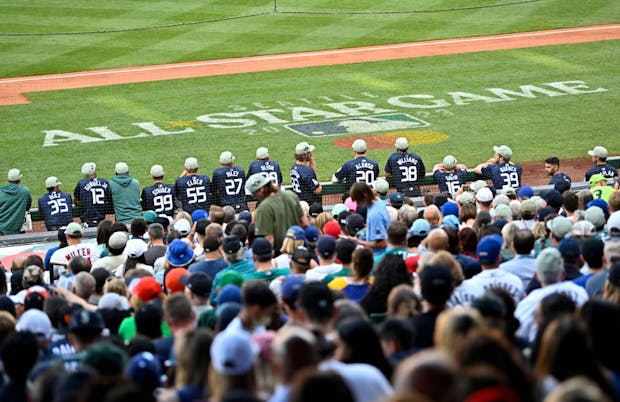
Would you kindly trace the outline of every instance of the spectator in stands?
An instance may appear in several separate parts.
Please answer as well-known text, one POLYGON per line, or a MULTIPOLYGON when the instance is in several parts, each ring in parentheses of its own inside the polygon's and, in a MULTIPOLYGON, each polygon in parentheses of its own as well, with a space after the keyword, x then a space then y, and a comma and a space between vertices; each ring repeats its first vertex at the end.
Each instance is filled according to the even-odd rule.
POLYGON ((117 222, 121 222, 126 224, 130 224, 133 218, 142 216, 142 207, 140 201, 140 186, 138 180, 134 179, 129 173, 129 168, 126 162, 118 162, 115 166, 115 173, 110 182, 110 190, 114 207, 114 211, 117 222))
MULTIPOLYGON (((418 396, 424 400, 442 402, 448 402, 458 400, 458 396, 457 385, 460 378, 457 375, 457 368, 454 362, 446 352, 428 349, 417 353, 403 361, 397 368, 394 378, 394 386, 399 395, 406 399, 408 394, 418 396), (434 381, 428 381, 430 377, 434 381)), ((395 399, 396 402, 402 399, 395 399)))
POLYGON ((494 157, 480 164, 473 169, 475 173, 484 175, 488 178, 492 180, 495 191, 500 190, 505 186, 509 186, 516 190, 521 187, 521 177, 522 169, 520 165, 513 162, 511 162, 512 155, 512 151, 507 145, 502 145, 500 146, 494 146, 493 149, 495 153, 494 157))
POLYGON ((45 186, 47 193, 38 198, 38 204, 39 211, 43 214, 45 224, 47 231, 55 231, 73 221, 72 206, 72 199, 70 194, 65 192, 60 191, 61 182, 57 177, 51 176, 46 179, 45 186))
POLYGON ((99 252, 95 244, 87 243, 82 243, 83 229, 80 224, 73 222, 66 227, 65 234, 68 246, 60 249, 50 256, 50 266, 52 270, 50 273, 50 282, 56 279, 65 271, 70 260, 75 256, 86 258, 91 265, 99 259, 99 252))
POLYGON ((129 239, 127 232, 115 232, 109 237, 108 244, 109 255, 94 262, 92 266, 92 270, 99 268, 104 268, 113 275, 115 275, 119 266, 124 263, 125 257, 123 253, 129 239))
POLYGON ((321 281, 326 276, 334 273, 340 270, 342 266, 334 261, 334 257, 336 252, 336 241, 332 236, 324 235, 319 237, 317 244, 317 253, 319 260, 319 265, 316 267, 306 271, 306 280, 316 280, 321 281))
POLYGON ((328 287, 333 290, 337 290, 343 292, 348 299, 358 302, 365 296, 371 285, 369 280, 373 265, 373 257, 372 250, 365 247, 361 247, 353 252, 352 259, 352 274, 349 276, 340 276, 327 283, 328 287))
POLYGON ((251 280, 262 280, 269 284, 275 279, 279 277, 289 275, 290 271, 289 267, 276 267, 273 255, 274 255, 272 245, 267 239, 260 237, 255 239, 252 245, 252 259, 255 267, 255 271, 243 275, 244 282, 251 280))
POLYGON ((229 265, 228 267, 223 269, 216 274, 213 280, 213 285, 211 293, 211 303, 214 304, 217 296, 216 291, 222 276, 231 271, 243 275, 255 271, 255 268, 252 262, 244 258, 244 251, 240 239, 236 236, 229 236, 224 238, 221 247, 222 254, 229 265))
POLYGON ((221 242, 220 237, 213 235, 207 235, 204 240, 203 244, 204 256, 203 260, 191 264, 188 269, 190 273, 197 272, 201 272, 207 275, 212 280, 218 272, 222 270, 228 266, 228 264, 222 255, 220 250, 221 242))
POLYGON ((395 187, 397 191, 408 197, 415 197, 420 195, 420 183, 424 178, 426 174, 426 168, 421 158, 417 154, 408 152, 409 146, 408 140, 404 137, 396 138, 395 145, 396 151, 389 156, 385 166, 385 173, 386 177, 390 182, 392 187, 395 187))
POLYGON ((536 271, 536 261, 531 253, 534 247, 535 240, 531 231, 527 229, 520 229, 515 232, 512 245, 515 255, 513 258, 500 264, 500 268, 517 276, 522 280, 524 288, 526 290, 536 271))
POLYGON ((593 149, 588 151, 588 153, 592 159, 593 167, 586 171, 585 176, 585 181, 589 181, 592 176, 596 174, 602 174, 606 178, 613 178, 618 176, 617 170, 612 166, 606 163, 608 156, 608 152, 606 148, 602 146, 595 146, 593 149))
POLYGON ((544 169, 546 174, 551 177, 549 184, 554 186, 554 189, 562 193, 566 190, 569 190, 572 182, 570 177, 564 173, 560 172, 560 161, 558 157, 554 156, 546 159, 545 162, 544 169))
POLYGON ((238 213, 247 209, 246 197, 244 191, 246 176, 244 171, 241 167, 234 164, 235 156, 229 151, 225 151, 220 154, 219 161, 220 167, 214 170, 212 175, 211 192, 214 198, 214 202, 221 206, 233 206, 234 212, 238 213))
POLYGON ((592 194, 594 200, 601 199, 608 203, 609 198, 615 191, 613 187, 607 184, 607 178, 600 174, 595 174, 590 177, 589 181, 590 187, 590 191, 592 194))
POLYGON ((9 182, 4 186, 0 187, 0 235, 7 235, 18 234, 24 231, 22 228, 25 221, 26 214, 30 209, 32 202, 31 195, 29 189, 21 184, 22 180, 22 173, 16 168, 9 170, 7 177, 9 182))
POLYGON ((411 285, 411 277, 407 270, 405 263, 401 256, 397 255, 388 255, 382 259, 375 271, 374 277, 374 281, 364 298, 360 300, 360 304, 369 315, 376 314, 384 314, 387 310, 387 299, 392 289, 402 283, 411 285))
POLYGON ((366 223, 366 232, 365 241, 354 237, 348 237, 358 244, 372 248, 375 253, 380 253, 387 245, 387 228, 390 224, 390 220, 386 208, 385 203, 376 198, 370 186, 363 182, 357 182, 351 188, 351 199, 357 203, 359 208, 360 206, 367 208, 366 223))
POLYGON ((16 402, 26 402, 30 400, 28 395, 27 384, 28 375, 36 363, 39 355, 39 350, 35 334, 28 331, 15 332, 8 336, 2 346, 0 353, 2 359, 4 371, 8 377, 8 383, 3 384, 0 388, 0 400, 16 402))
POLYGON ((301 201, 305 201, 310 205, 314 203, 321 203, 321 197, 322 187, 319 182, 316 175, 316 162, 313 153, 315 147, 306 142, 301 142, 296 145, 295 152, 295 162, 290 171, 290 175, 292 186, 292 190, 298 197, 301 201))

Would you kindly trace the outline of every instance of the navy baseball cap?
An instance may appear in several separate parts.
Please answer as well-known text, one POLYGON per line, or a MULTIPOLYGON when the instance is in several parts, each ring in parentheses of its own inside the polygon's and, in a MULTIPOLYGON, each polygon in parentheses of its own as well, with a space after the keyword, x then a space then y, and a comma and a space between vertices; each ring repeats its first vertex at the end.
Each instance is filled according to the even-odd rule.
POLYGON ((269 241, 263 237, 257 237, 252 244, 252 254, 258 256, 262 256, 271 255, 273 251, 273 247, 269 241))
POLYGON ((202 272, 194 272, 190 274, 184 275, 180 278, 180 283, 190 290, 194 294, 201 297, 207 297, 210 295, 212 287, 212 282, 208 275, 202 272))
POLYGON ((365 224, 365 219, 359 214, 355 213, 350 215, 346 218, 346 229, 347 227, 349 233, 356 233, 360 230, 364 228, 365 224))
POLYGON ((398 192, 394 192, 389 195, 389 199, 390 203, 392 206, 397 208, 403 205, 404 201, 404 197, 402 193, 398 192))
POLYGON ((500 235, 490 235, 482 238, 477 247, 477 254, 480 264, 490 264, 495 263, 501 251, 502 243, 503 241, 500 235))
POLYGON ((286 233, 286 237, 295 240, 301 240, 305 241, 307 240, 305 235, 305 231, 299 226, 295 225, 289 228, 286 233))
POLYGON ((558 250, 560 251, 562 258, 578 258, 581 254, 579 244, 575 239, 571 238, 565 238, 559 243, 558 250))
POLYGON ((546 204, 556 210, 558 210, 562 207, 563 203, 563 198, 560 192, 556 190, 549 190, 541 197, 548 203, 546 204))
POLYGON ((318 240, 319 234, 318 229, 313 225, 309 225, 305 230, 305 234, 307 241, 307 242, 312 243, 316 242, 318 240))
POLYGON ((161 383, 160 379, 162 374, 162 368, 157 358, 151 352, 141 352, 131 358, 125 368, 125 374, 129 379, 145 388, 143 389, 153 390, 158 387, 161 383))
POLYGON ((233 254, 240 250, 242 245, 239 237, 235 235, 231 235, 224 238, 222 244, 223 251, 227 254, 233 254))
POLYGON ((290 259, 295 263, 299 265, 309 267, 312 259, 312 255, 309 250, 305 247, 300 246, 294 249, 290 259))
POLYGON ((304 284, 304 277, 299 275, 290 275, 285 277, 281 285, 281 297, 284 302, 290 306, 294 308, 295 306, 299 290, 304 284))
POLYGON ((234 284, 228 284, 221 289, 216 299, 217 305, 220 306, 226 303, 230 302, 239 303, 240 305, 242 298, 241 289, 234 284))
POLYGON ((317 252, 325 258, 329 258, 329 257, 334 255, 336 247, 336 241, 334 237, 328 235, 324 235, 319 237, 317 244, 317 252))

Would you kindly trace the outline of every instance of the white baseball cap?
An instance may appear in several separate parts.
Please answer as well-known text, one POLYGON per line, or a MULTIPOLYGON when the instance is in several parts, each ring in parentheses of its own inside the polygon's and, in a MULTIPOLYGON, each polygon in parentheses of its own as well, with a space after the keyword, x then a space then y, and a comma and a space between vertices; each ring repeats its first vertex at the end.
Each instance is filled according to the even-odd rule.
POLYGON ((602 146, 597 146, 592 149, 594 150, 589 150, 588 153, 591 156, 596 156, 600 158, 607 158, 608 156, 608 152, 606 148, 602 146))
POLYGON ((505 145, 500 145, 502 146, 495 146, 493 147, 494 151, 505 159, 508 160, 512 157, 512 149, 505 145))
POLYGON ((58 178, 54 176, 50 176, 52 177, 48 177, 45 181, 45 188, 52 188, 58 186, 62 184, 58 178))
POLYGON ((367 151, 367 146, 366 142, 362 139, 357 139, 353 142, 352 147, 352 148, 355 152, 359 153, 363 153, 367 151))
POLYGON ((219 159, 220 164, 227 165, 233 162, 235 159, 234 155, 229 151, 225 151, 221 153, 219 159))
POLYGON ((127 163, 125 162, 118 162, 115 166, 115 173, 118 174, 126 174, 129 172, 129 168, 127 163))
POLYGON ((269 158, 269 153, 267 148, 265 147, 258 147, 256 151, 256 158, 259 159, 265 159, 269 158))
POLYGON ((197 159, 194 157, 189 157, 185 160, 184 167, 189 170, 198 169, 199 165, 197 159))
POLYGON ((399 137, 395 142, 395 147, 399 150, 404 150, 408 149, 409 146, 408 141, 405 137, 399 137))
POLYGON ((491 191, 488 187, 484 187, 478 191, 475 196, 476 199, 481 202, 489 202, 493 200, 493 195, 491 191))
POLYGON ((84 163, 81 168, 81 172, 83 176, 90 176, 94 174, 96 170, 96 164, 92 162, 86 162, 88 163, 84 163))
POLYGON ((15 182, 13 181, 18 181, 22 179, 22 175, 20 170, 15 168, 8 170, 8 176, 7 174, 8 181, 15 182))
POLYGON ((164 175, 164 170, 162 166, 157 164, 155 165, 153 165, 150 170, 150 175, 157 178, 165 176, 164 175))
POLYGON ((295 152, 298 155, 302 155, 306 154, 315 150, 315 147, 307 142, 301 142, 296 145, 295 152))
POLYGON ((446 155, 443 160, 443 164, 444 168, 449 170, 455 167, 457 163, 457 161, 455 157, 451 155, 446 155))

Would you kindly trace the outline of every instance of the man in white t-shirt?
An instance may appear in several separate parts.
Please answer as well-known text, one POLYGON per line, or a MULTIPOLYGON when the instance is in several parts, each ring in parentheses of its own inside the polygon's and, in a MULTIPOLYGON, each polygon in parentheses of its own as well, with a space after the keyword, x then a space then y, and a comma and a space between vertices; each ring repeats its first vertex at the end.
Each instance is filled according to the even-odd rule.
POLYGON ((570 297, 576 304, 579 308, 588 301, 589 297, 584 288, 571 281, 562 281, 565 274, 563 266, 563 260, 559 251, 555 248, 545 248, 539 255, 536 260, 536 274, 538 279, 541 283, 542 288, 534 290, 518 304, 514 315, 520 322, 520 326, 516 333, 517 336, 532 342, 535 338, 538 328, 535 318, 536 309, 539 303, 547 296, 553 293, 563 293, 570 297))
POLYGON ((483 295, 489 288, 496 287, 500 287, 508 291, 517 304, 522 299, 524 291, 523 283, 521 279, 515 275, 498 268, 501 261, 501 250, 503 239, 498 235, 493 235, 482 238, 477 247, 477 255, 482 268, 482 272, 463 282, 460 286, 456 288, 448 302, 449 306, 461 305, 466 306, 470 306, 473 300, 483 295))
POLYGON ((339 271, 342 267, 341 265, 334 262, 334 258, 336 249, 336 242, 335 238, 329 235, 324 235, 319 237, 317 244, 317 255, 319 259, 319 265, 315 268, 306 271, 306 281, 321 280, 328 275, 339 271))
POLYGON ((88 260, 91 265, 101 257, 95 244, 81 243, 83 231, 80 224, 73 222, 66 226, 65 235, 67 240, 68 246, 60 249, 53 253, 50 259, 50 267, 51 269, 50 282, 54 282, 66 269, 72 257, 79 256, 88 260))

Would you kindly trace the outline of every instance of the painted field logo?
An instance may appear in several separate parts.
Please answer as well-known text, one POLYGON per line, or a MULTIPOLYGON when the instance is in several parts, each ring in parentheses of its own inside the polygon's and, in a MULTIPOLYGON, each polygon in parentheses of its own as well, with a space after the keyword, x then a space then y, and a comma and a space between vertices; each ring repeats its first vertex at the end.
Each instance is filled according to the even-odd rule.
POLYGON ((345 119, 286 125, 288 129, 296 133, 311 137, 316 137, 338 135, 363 134, 401 130, 419 128, 431 125, 423 120, 402 113, 396 114, 382 115, 370 117, 361 117, 345 119))

